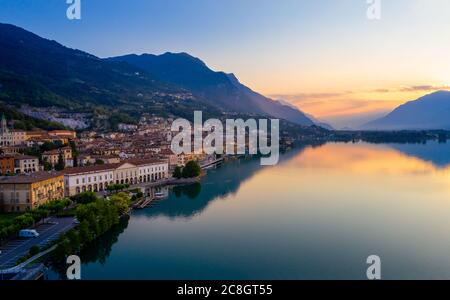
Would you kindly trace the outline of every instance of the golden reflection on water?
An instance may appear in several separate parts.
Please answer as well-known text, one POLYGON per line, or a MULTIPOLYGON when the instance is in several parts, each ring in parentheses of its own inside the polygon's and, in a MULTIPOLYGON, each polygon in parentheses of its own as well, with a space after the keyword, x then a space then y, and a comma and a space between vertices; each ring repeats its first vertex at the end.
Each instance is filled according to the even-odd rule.
POLYGON ((281 162, 278 166, 263 169, 240 187, 239 194, 255 201, 271 201, 275 199, 292 199, 297 204, 305 199, 318 199, 338 201, 342 204, 357 201, 368 201, 385 202, 392 206, 397 204, 404 200, 410 201, 421 200, 443 200, 450 199, 450 167, 439 167, 430 162, 403 153, 386 145, 379 145, 362 143, 357 144, 330 143, 319 147, 308 147, 291 158, 281 162))

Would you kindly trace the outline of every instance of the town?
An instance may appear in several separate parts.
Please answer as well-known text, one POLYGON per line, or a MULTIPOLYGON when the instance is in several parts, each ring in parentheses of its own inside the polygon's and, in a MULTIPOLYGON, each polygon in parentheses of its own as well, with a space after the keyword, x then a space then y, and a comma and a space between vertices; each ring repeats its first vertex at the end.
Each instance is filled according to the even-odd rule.
POLYGON ((207 155, 201 152, 174 154, 171 150, 171 120, 152 116, 144 116, 138 125, 128 124, 118 124, 118 132, 102 133, 86 131, 79 134, 70 130, 38 131, 26 131, 13 128, 3 114, 0 126, 0 143, 1 147, 0 164, 0 210, 4 212, 23 212, 31 210, 50 201, 76 195, 85 192, 104 192, 109 186, 117 184, 137 185, 167 180, 177 166, 182 167, 189 161, 197 161, 201 166, 217 159, 214 154, 207 155))

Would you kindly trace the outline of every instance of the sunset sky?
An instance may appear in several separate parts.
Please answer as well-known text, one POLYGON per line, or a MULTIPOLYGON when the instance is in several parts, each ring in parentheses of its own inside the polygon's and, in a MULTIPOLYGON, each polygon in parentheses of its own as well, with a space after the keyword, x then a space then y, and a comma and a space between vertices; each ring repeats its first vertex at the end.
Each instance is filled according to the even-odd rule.
POLYGON ((308 113, 330 122, 337 127, 356 126, 390 110, 400 104, 439 89, 450 89, 450 0, 382 0, 381 21, 368 20, 366 16, 368 5, 365 0, 228 0, 224 1, 206 0, 82 0, 82 21, 69 21, 66 17, 66 0, 0 0, 0 22, 14 24, 70 47, 81 49, 102 57, 133 53, 187 52, 202 59, 213 69, 234 73, 244 83, 256 91, 273 98, 286 100, 308 113))

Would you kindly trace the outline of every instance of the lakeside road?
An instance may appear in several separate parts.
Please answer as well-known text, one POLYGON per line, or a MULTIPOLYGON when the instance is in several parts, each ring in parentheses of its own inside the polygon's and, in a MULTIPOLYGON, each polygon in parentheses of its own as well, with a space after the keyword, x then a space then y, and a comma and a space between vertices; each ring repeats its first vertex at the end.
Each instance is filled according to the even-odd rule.
POLYGON ((41 248, 50 242, 58 238, 60 234, 66 232, 75 226, 74 221, 74 217, 70 217, 60 218, 52 217, 47 219, 46 223, 39 225, 36 229, 39 234, 37 238, 26 239, 18 238, 12 240, 0 248, 1 252, 0 257, 0 270, 15 266, 18 259, 26 255, 31 247, 38 244, 41 248))

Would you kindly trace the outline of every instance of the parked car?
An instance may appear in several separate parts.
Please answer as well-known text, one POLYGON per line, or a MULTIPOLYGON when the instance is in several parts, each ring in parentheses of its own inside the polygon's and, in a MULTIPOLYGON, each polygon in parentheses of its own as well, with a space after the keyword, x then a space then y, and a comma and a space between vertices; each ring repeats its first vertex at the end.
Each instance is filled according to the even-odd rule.
POLYGON ((24 238, 34 238, 39 236, 39 234, 36 230, 32 229, 24 229, 19 231, 19 237, 24 238))

